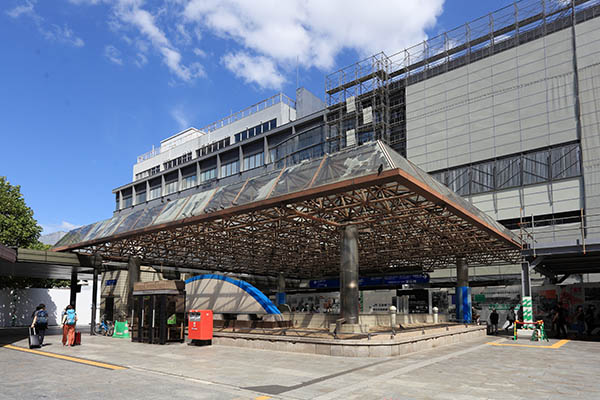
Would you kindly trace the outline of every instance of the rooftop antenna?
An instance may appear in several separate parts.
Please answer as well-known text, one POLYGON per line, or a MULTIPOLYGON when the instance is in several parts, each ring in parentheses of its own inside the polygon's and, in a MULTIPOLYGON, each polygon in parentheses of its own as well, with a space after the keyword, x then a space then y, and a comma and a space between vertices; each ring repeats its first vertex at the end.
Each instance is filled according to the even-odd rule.
POLYGON ((296 89, 300 88, 299 87, 299 56, 297 56, 297 82, 296 89))

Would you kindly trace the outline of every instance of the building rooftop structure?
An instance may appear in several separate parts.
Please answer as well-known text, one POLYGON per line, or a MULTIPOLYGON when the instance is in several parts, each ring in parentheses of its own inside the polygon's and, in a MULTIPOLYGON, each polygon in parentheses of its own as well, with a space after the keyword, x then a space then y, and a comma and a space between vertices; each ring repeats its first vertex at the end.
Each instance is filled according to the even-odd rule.
POLYGON ((124 261, 133 255, 155 265, 269 275, 284 271, 287 277, 305 278, 334 275, 339 269, 339 228, 349 225, 357 225, 360 235, 360 273, 385 273, 443 268, 455 262, 457 254, 474 264, 489 264, 497 262, 513 262, 519 258, 520 240, 514 234, 382 143, 377 141, 304 162, 177 199, 119 214, 109 219, 85 226, 71 232, 57 244, 57 251, 69 250, 100 255, 106 260, 124 261))

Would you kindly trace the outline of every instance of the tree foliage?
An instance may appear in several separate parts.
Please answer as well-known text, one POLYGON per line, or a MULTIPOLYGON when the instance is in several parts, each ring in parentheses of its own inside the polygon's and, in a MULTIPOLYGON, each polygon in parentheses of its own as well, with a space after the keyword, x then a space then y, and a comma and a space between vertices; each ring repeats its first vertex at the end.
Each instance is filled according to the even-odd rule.
POLYGON ((42 229, 33 217, 33 210, 27 206, 23 197, 20 191, 20 186, 12 186, 5 177, 0 176, 0 244, 11 247, 19 247, 30 248, 34 246, 39 246, 39 239, 42 229))
MULTIPOLYGON (((18 186, 11 185, 5 177, 0 176, 0 244, 10 247, 15 247, 28 248, 38 250, 49 250, 51 246, 38 242, 42 229, 33 217, 33 210, 27 206, 18 186)), ((11 288, 20 289, 30 287, 44 288, 61 287, 69 286, 69 281, 21 277, 5 276, 0 276, 0 288, 11 288)))

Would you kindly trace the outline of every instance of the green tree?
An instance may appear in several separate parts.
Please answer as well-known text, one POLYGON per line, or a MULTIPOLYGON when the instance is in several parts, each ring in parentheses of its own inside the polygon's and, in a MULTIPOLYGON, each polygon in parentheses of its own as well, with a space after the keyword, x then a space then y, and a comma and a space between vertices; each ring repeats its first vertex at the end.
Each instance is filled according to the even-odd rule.
POLYGON ((27 206, 23 197, 20 191, 20 186, 12 186, 5 177, 0 176, 0 244, 12 247, 29 247, 39 246, 39 239, 42 229, 33 217, 33 210, 27 206))
MULTIPOLYGON (((29 248, 37 250, 48 250, 51 246, 38 242, 42 229, 33 217, 33 210, 27 206, 23 197, 20 191, 20 186, 12 186, 5 177, 0 176, 0 244, 10 247, 14 247, 29 248)), ((47 288, 69 286, 69 281, 56 280, 7 276, 0 276, 0 288, 11 288, 18 289, 30 287, 36 287, 47 288)))

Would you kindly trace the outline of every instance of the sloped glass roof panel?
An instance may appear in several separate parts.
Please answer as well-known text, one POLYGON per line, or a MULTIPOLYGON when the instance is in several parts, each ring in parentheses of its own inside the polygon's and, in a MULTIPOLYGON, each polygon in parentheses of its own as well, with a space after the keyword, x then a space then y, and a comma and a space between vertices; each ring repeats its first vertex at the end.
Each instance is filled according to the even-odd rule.
POLYGON ((381 151, 378 151, 377 142, 373 142, 334 155, 326 158, 312 187, 316 187, 357 177, 377 173, 380 166, 384 169, 391 169, 390 164, 381 151))
POLYGON ((172 221, 176 219, 181 211, 185 205, 190 199, 189 195, 189 197, 181 198, 177 200, 169 202, 167 204, 161 212, 156 218, 152 224, 155 225, 172 221))
POLYGON ((152 223, 156 217, 161 211, 165 206, 164 204, 158 204, 160 205, 153 206, 144 210, 144 212, 139 218, 136 223, 132 226, 131 230, 141 229, 152 224, 152 223))
POLYGON ((109 219, 98 222, 95 226, 86 236, 84 240, 84 241, 91 240, 92 240, 100 236, 111 220, 112 219, 109 219))
POLYGON ((79 232, 85 227, 80 227, 70 231, 53 246, 55 247, 67 245, 68 245, 80 242, 81 241, 77 239, 80 238, 79 232))
POLYGON ((311 183, 322 161, 322 157, 316 160, 304 161, 299 164, 286 168, 276 185, 270 197, 275 197, 302 190, 308 187, 311 183))
POLYGON ((245 204, 266 199, 271 193, 281 174, 280 169, 248 180, 241 193, 236 201, 237 205, 245 204))
POLYGON ((206 206, 214 194, 217 190, 217 187, 209 190, 194 194, 190 196, 189 203, 185 204, 180 215, 180 218, 185 218, 200 215, 204 210, 206 206))
POLYGON ((140 210, 135 211, 126 216, 122 222, 114 232, 114 234, 117 234, 131 230, 137 221, 139 217, 143 214, 145 210, 144 209, 140 209, 140 210))
POLYGON ((107 225, 106 227, 101 233, 99 237, 106 237, 112 235, 126 217, 128 215, 119 214, 121 215, 114 216, 107 225))
POLYGON ((206 212, 213 211, 217 211, 226 208, 231 207, 233 202, 236 198, 245 182, 245 181, 238 182, 218 188, 216 192, 205 208, 206 212))

